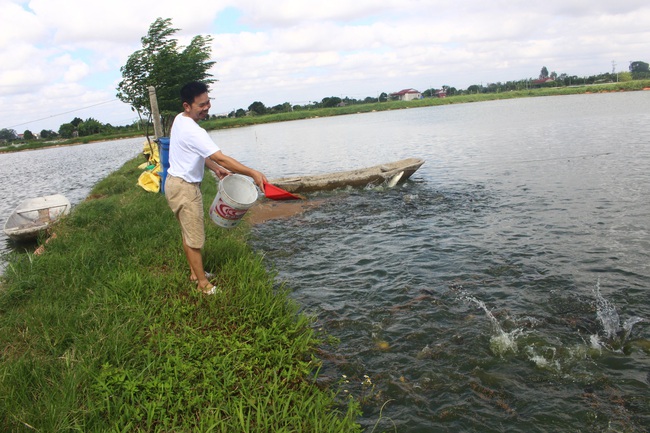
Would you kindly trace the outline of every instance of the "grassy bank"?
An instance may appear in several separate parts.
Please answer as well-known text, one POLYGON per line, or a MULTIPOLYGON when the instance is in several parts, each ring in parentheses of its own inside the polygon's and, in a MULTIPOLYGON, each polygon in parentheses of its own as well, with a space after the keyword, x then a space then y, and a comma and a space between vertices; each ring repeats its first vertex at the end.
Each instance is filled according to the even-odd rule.
MULTIPOLYGON (((13 432, 349 432, 360 431, 354 421, 359 406, 351 400, 338 401, 334 390, 317 387, 314 380, 320 363, 312 356, 320 338, 312 331, 310 320, 299 313, 282 288, 276 288, 259 255, 251 251, 246 243, 246 226, 231 231, 207 224, 206 268, 215 271, 223 295, 207 296, 198 294, 189 278, 180 244, 180 231, 162 195, 147 193, 136 185, 139 161, 134 160, 96 185, 89 199, 75 207, 71 215, 55 228, 58 237, 48 242, 44 254, 13 256, 0 284, 0 431, 13 432)), ((206 197, 212 197, 217 191, 210 175, 203 186, 206 197)))
MULTIPOLYGON (((88 136, 66 139, 59 139, 51 141, 36 140, 17 145, 11 146, 0 147, 0 153, 7 152, 13 152, 27 150, 32 150, 50 147, 84 144, 95 142, 109 141, 136 137, 145 136, 145 132, 134 132, 108 133, 96 134, 88 136)), ((153 134, 150 130, 149 134, 152 138, 153 134)))

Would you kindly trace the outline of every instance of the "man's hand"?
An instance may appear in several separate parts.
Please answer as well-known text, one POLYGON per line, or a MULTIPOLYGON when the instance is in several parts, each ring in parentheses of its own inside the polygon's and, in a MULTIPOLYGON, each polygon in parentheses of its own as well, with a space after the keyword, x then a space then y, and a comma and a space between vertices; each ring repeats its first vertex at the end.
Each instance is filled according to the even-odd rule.
POLYGON ((260 172, 244 165, 232 157, 226 155, 220 150, 206 158, 206 162, 211 169, 216 172, 212 166, 215 165, 221 166, 236 173, 239 173, 251 177, 263 193, 265 191, 264 187, 264 183, 268 181, 266 177, 260 172))
POLYGON ((222 179, 228 175, 232 173, 231 172, 214 161, 209 158, 205 158, 205 164, 210 170, 214 172, 216 176, 220 179, 222 179))
POLYGON ((252 170, 251 175, 254 181, 258 186, 263 193, 265 192, 264 185, 264 183, 268 182, 268 181, 264 174, 256 170, 252 170))
POLYGON ((228 175, 232 173, 231 172, 220 166, 214 163, 214 167, 210 167, 210 168, 216 175, 219 179, 222 179, 228 175))

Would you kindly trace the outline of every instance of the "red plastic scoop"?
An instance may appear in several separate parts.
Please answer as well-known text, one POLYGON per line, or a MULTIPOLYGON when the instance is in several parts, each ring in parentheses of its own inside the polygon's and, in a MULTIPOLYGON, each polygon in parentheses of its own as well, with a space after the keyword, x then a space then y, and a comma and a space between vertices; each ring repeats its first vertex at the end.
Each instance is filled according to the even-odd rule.
POLYGON ((264 184, 265 192, 265 196, 270 199, 275 200, 294 200, 302 198, 289 192, 274 185, 265 182, 264 184))

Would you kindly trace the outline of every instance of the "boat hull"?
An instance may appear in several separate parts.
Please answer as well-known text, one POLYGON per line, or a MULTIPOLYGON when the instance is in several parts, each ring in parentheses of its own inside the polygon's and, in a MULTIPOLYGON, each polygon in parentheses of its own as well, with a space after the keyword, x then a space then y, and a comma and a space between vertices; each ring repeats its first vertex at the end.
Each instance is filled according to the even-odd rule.
POLYGON ((416 172, 425 161, 417 158, 410 158, 402 160, 360 169, 319 175, 290 177, 274 179, 269 182, 274 185, 292 193, 303 193, 327 190, 331 190, 348 187, 364 187, 370 185, 379 185, 383 183, 394 184, 403 182, 416 172))
POLYGON ((43 232, 55 221, 62 216, 68 214, 71 208, 71 204, 67 198, 60 194, 46 196, 27 199, 20 203, 7 220, 4 226, 4 233, 12 240, 18 242, 31 241, 37 238, 39 234, 43 232))

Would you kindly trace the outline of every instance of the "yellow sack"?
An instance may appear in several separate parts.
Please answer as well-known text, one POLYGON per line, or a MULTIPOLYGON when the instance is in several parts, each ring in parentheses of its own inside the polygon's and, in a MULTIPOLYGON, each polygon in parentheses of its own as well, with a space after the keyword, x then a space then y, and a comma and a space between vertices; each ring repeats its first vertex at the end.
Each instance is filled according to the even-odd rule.
POLYGON ((160 162, 160 157, 159 153, 158 144, 153 141, 149 141, 145 140, 143 144, 143 153, 149 162, 147 164, 156 164, 160 162))
POLYGON ((139 176, 138 181, 138 185, 147 191, 152 192, 156 192, 156 193, 160 191, 160 177, 157 173, 146 171, 139 176))

